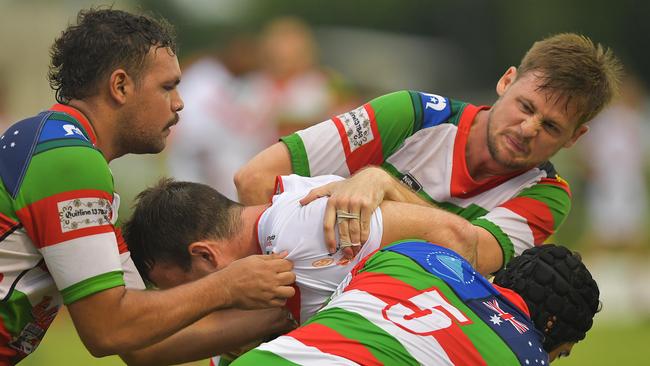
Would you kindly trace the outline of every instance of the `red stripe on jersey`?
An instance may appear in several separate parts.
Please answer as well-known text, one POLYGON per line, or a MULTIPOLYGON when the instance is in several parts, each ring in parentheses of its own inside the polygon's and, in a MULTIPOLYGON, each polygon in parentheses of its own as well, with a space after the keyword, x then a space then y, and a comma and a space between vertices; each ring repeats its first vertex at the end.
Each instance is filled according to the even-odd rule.
POLYGON ((300 289, 295 283, 291 286, 296 290, 294 296, 288 299, 285 306, 290 312, 299 324, 301 320, 300 313, 301 315, 301 296, 300 289))
POLYGON ((356 340, 345 337, 334 330, 324 325, 316 323, 310 323, 310 324, 299 328, 289 333, 288 336, 292 337, 304 344, 318 349, 322 352, 338 356, 353 361, 360 365, 381 366, 382 364, 363 344, 356 340))
MULTIPOLYGON (((274 194, 272 195, 277 195, 283 193, 285 189, 284 186, 282 176, 278 175, 275 179, 274 190, 274 194)), ((272 202, 272 196, 270 201, 272 202)))
POLYGON ((561 179, 549 178, 542 178, 540 181, 541 184, 553 185, 562 189, 571 197, 572 196, 570 188, 567 182, 561 179))
POLYGON ((13 230, 18 226, 20 225, 19 223, 13 220, 7 216, 1 213, 0 214, 0 238, 1 238, 7 233, 13 230))
POLYGON ((104 224, 77 229, 64 232, 62 226, 58 205, 59 202, 76 199, 91 198, 100 198, 105 199, 112 204, 113 198, 109 193, 99 190, 77 190, 57 194, 40 200, 24 207, 16 212, 27 233, 34 243, 37 248, 41 248, 81 237, 110 232, 114 232, 114 226, 108 221, 104 224))
POLYGON ((475 117, 479 111, 490 108, 486 106, 481 106, 467 105, 462 114, 458 126, 458 130, 455 138, 453 150, 453 160, 450 191, 452 197, 468 198, 489 190, 518 175, 522 174, 527 171, 524 170, 503 176, 495 176, 479 181, 475 181, 471 176, 467 168, 466 147, 469 132, 475 117))
POLYGON ((128 246, 122 234, 122 232, 121 228, 115 228, 115 234, 118 246, 119 253, 121 254, 129 251, 128 246))
POLYGON ((380 165, 383 161, 383 153, 381 139, 375 117, 375 113, 369 103, 363 106, 368 115, 370 122, 370 126, 373 136, 373 140, 365 143, 358 147, 352 152, 345 127, 338 117, 333 117, 332 119, 338 131, 343 148, 348 168, 351 174, 368 165, 380 165))
POLYGON ((501 206, 510 210, 525 218, 533 234, 534 240, 534 244, 538 245, 542 243, 553 233, 554 223, 554 219, 551 211, 546 204, 538 200, 528 197, 516 197, 502 204, 501 206))
POLYGON ((501 294, 505 298, 523 312, 530 318, 530 313, 529 309, 527 305, 521 296, 514 291, 510 289, 499 286, 495 284, 492 284, 501 294))
MULTIPOLYGON (((356 289, 369 293, 387 303, 387 307, 400 303, 413 310, 416 317, 420 313, 426 313, 430 309, 421 309, 408 300, 429 290, 420 291, 410 285, 386 274, 373 272, 363 272, 356 275, 344 291, 356 289)), ((458 365, 485 365, 485 361, 469 338, 459 326, 472 324, 471 320, 462 322, 442 307, 435 305, 435 309, 441 311, 452 320, 450 326, 444 329, 433 331, 424 336, 433 336, 446 352, 453 364, 458 365)), ((444 298, 441 291, 437 292, 444 298)), ((396 325, 408 331, 400 325, 396 325)))

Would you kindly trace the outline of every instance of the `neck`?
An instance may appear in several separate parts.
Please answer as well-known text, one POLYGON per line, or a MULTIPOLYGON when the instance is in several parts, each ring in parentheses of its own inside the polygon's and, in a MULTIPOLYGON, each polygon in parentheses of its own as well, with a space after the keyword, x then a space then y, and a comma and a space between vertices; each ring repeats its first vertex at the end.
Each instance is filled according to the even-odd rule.
POLYGON ((97 139, 96 146, 102 153, 105 159, 109 162, 125 154, 119 153, 115 147, 115 129, 112 122, 114 120, 112 112, 106 108, 102 107, 102 103, 98 103, 91 100, 72 99, 67 105, 77 109, 86 116, 92 127, 97 139))
POLYGON ((257 221, 262 212, 269 206, 265 204, 266 205, 246 206, 242 209, 240 217, 240 228, 237 234, 231 240, 232 243, 236 243, 238 246, 239 259, 250 255, 259 254, 260 250, 257 235, 257 221))

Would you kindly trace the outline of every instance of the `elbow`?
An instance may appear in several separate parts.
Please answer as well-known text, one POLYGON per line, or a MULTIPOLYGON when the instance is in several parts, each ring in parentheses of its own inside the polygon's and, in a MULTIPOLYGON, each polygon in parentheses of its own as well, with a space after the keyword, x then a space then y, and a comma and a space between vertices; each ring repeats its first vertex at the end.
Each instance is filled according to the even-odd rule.
MULTIPOLYGON (((262 183, 267 181, 265 174, 262 169, 256 167, 250 163, 248 163, 236 172, 233 180, 238 194, 239 202, 245 205, 259 204, 260 195, 267 192, 263 192, 263 187, 267 187, 267 184, 262 183)), ((266 198, 261 201, 265 201, 266 198)))
POLYGON ((450 230, 452 247, 457 253, 463 257, 473 266, 477 265, 478 234, 475 226, 466 220, 461 220, 455 225, 451 225, 450 230))
POLYGON ((104 333, 99 336, 91 337, 89 340, 88 337, 82 338, 83 343, 91 355, 97 358, 121 354, 125 352, 130 352, 138 346, 128 341, 131 338, 127 336, 111 335, 104 333))

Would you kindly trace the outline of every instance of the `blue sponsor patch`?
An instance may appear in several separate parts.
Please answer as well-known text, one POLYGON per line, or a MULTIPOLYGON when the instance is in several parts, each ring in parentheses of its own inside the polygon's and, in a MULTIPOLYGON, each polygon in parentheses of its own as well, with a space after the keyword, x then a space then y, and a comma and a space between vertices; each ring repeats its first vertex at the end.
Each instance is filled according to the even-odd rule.
POLYGON ((448 98, 433 94, 418 92, 422 103, 423 119, 422 124, 422 128, 424 128, 436 126, 448 120, 451 115, 451 104, 448 98))
POLYGON ((68 121, 52 119, 46 122, 39 139, 39 143, 59 139, 77 139, 85 141, 88 141, 87 137, 84 134, 80 128, 76 125, 68 121))

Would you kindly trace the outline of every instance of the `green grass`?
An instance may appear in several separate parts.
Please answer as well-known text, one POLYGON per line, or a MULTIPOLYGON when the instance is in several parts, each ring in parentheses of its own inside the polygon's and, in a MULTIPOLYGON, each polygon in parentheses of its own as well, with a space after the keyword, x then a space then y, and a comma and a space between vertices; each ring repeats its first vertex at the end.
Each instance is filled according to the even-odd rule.
POLYGON ((646 320, 635 325, 617 326, 613 324, 602 325, 597 323, 588 333, 586 339, 574 346, 570 357, 557 360, 553 365, 558 366, 587 365, 591 366, 610 365, 620 366, 635 365, 650 365, 650 321, 646 320))

